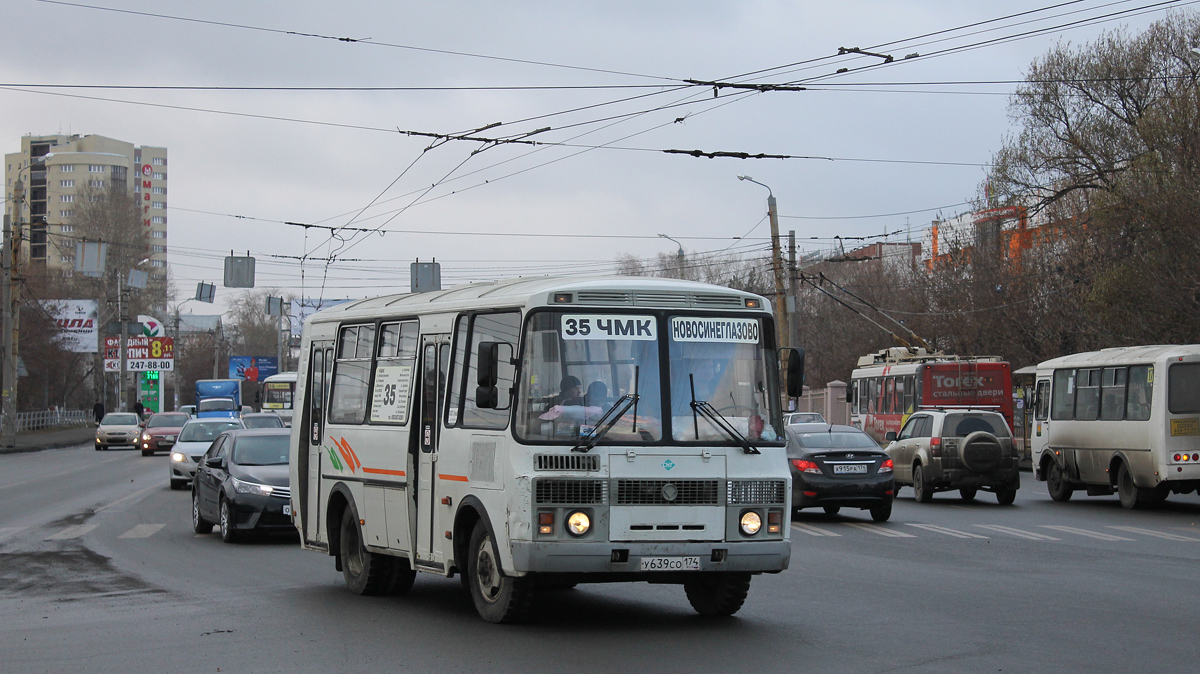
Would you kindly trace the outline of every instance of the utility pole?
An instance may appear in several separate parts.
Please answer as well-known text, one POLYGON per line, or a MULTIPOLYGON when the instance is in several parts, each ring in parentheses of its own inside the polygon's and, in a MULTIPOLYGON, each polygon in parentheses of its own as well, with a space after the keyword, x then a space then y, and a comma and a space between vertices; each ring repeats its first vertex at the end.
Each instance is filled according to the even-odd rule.
POLYGON ((19 372, 18 368, 19 330, 19 274, 22 216, 25 197, 24 184, 18 175, 13 187, 12 216, 5 216, 3 232, 3 287, 2 291, 3 313, 2 339, 3 359, 3 378, 2 403, 3 419, 0 423, 0 443, 7 447, 15 447, 19 372))
POLYGON ((768 213, 771 230, 772 252, 772 268, 774 280, 774 312, 776 327, 776 344, 777 348, 789 347, 788 332, 786 325, 786 296, 776 200, 770 187, 747 176, 738 175, 738 179, 755 183, 768 189, 768 213))
POLYGON ((123 275, 118 271, 117 278, 117 316, 119 324, 118 346, 119 350, 120 366, 118 385, 118 398, 117 409, 122 412, 126 411, 126 377, 127 359, 127 323, 123 308, 123 275))
POLYGON ((789 237, 788 251, 789 259, 788 289, 789 333, 789 344, 794 345, 800 344, 799 335, 798 298, 798 269, 796 253, 796 238, 794 230, 789 230, 789 237))

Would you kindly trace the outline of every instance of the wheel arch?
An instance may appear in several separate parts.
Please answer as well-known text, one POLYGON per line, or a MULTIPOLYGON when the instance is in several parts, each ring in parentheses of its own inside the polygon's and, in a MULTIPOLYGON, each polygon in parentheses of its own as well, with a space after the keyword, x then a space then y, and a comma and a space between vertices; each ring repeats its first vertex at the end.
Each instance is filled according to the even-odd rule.
POLYGON ((339 482, 330 489, 329 500, 326 510, 325 526, 328 545, 328 555, 340 557, 341 520, 348 507, 357 519, 357 510, 352 493, 346 483, 339 482))
POLYGON ((459 573, 466 573, 466 561, 469 555, 468 549, 471 533, 477 522, 482 521, 494 540, 496 540, 495 532, 486 508, 480 500, 473 495, 467 495, 460 502, 454 518, 453 533, 454 568, 459 573))

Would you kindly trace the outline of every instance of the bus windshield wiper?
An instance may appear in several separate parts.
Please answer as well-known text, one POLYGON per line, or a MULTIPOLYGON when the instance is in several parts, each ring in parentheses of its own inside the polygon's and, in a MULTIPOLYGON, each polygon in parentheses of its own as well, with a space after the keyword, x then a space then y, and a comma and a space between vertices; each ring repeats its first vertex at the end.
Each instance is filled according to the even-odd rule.
POLYGON ((741 446, 746 454, 761 454, 759 450, 750 443, 719 411, 706 401, 696 401, 695 394, 694 376, 688 375, 692 378, 691 387, 692 399, 690 405, 693 411, 696 439, 699 440, 698 424, 696 420, 697 415, 703 416, 714 426, 724 433, 741 446))
POLYGON ((637 401, 639 397, 637 393, 629 393, 617 399, 609 410, 602 415, 584 441, 573 447, 572 452, 586 452, 591 450, 618 422, 621 418, 637 401))

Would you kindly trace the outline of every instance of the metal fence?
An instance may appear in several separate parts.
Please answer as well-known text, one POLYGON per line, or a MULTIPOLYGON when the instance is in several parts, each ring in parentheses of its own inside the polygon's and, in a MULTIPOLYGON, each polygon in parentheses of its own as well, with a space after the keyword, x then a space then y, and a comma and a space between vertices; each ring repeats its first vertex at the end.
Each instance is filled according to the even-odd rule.
POLYGON ((27 412, 18 413, 16 420, 16 432, 23 432, 53 428, 61 428, 83 426, 87 426, 95 423, 91 410, 47 410, 49 411, 27 412))

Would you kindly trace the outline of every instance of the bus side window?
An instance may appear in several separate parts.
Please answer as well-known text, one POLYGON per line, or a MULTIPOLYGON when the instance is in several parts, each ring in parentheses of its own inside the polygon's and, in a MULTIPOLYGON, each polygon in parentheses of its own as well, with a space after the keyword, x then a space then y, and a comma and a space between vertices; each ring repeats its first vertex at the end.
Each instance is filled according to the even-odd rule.
POLYGON ((1051 418, 1055 420, 1069 420, 1074 418, 1075 396, 1076 389, 1075 384, 1076 370, 1055 370, 1053 377, 1053 393, 1051 413, 1051 418))
POLYGON ((915 397, 915 378, 912 374, 904 377, 904 408, 903 413, 910 414, 915 411, 915 407, 914 403, 915 397))
POLYGON ((365 418, 369 391, 370 367, 374 345, 375 325, 361 325, 342 328, 335 365, 332 389, 330 395, 329 421, 333 423, 348 424, 362 424, 365 418))
POLYGON ((875 414, 877 410, 878 392, 878 379, 874 378, 867 380, 868 388, 868 399, 867 410, 868 414, 875 414))
POLYGON ((1099 399, 1100 369, 1095 369, 1078 370, 1076 385, 1077 389, 1076 398, 1076 404, 1073 417, 1078 420, 1094 420, 1098 418, 1099 406, 1099 399))
POLYGON ((1126 368, 1120 367, 1118 368, 1105 368, 1102 372, 1100 418, 1106 420, 1118 420, 1123 418, 1125 409, 1126 368))
POLYGON ((465 369, 464 368, 470 316, 466 315, 460 315, 457 320, 454 342, 454 356, 448 375, 448 386, 446 415, 444 423, 447 428, 457 426, 460 420, 461 401, 463 388, 468 385, 464 378, 465 369))
POLYGON ((1050 385, 1048 381, 1042 380, 1037 383, 1037 393, 1036 397, 1037 405, 1035 411, 1035 418, 1040 421, 1046 420, 1048 416, 1050 400, 1050 385))
POLYGON ((375 385, 372 393, 370 423, 407 424, 412 390, 412 382, 415 369, 419 327, 417 321, 407 321, 402 323, 382 324, 379 335, 379 347, 375 364, 374 377, 375 385))
POLYGON ((1128 391, 1126 405, 1126 419, 1133 420, 1150 420, 1152 405, 1153 377, 1154 373, 1152 366, 1133 366, 1129 368, 1128 379, 1128 391))
POLYGON ((895 377, 887 377, 884 382, 884 402, 882 406, 882 412, 886 414, 894 414, 898 412, 896 402, 895 377))
POLYGON ((511 409, 512 391, 514 384, 515 369, 510 360, 516 353, 520 324, 520 315, 517 311, 492 314, 478 314, 473 317, 469 338, 469 345, 465 353, 468 393, 462 401, 462 426, 472 428, 501 429, 506 427, 511 409), (500 406, 494 410, 476 407, 473 387, 477 377, 478 345, 483 342, 500 342, 512 347, 500 349, 501 358, 498 367, 497 387, 500 397, 500 406))

